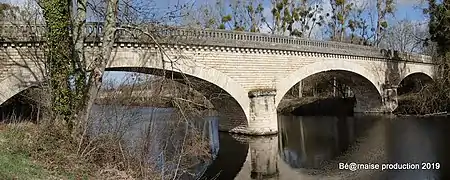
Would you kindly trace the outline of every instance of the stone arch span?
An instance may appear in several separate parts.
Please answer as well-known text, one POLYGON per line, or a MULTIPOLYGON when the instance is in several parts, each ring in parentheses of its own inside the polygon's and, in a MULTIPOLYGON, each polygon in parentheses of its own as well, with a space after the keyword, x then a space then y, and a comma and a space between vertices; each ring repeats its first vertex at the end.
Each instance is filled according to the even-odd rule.
POLYGON ((276 106, 278 106, 284 96, 295 84, 308 77, 322 73, 325 73, 342 78, 345 84, 351 87, 356 99, 357 103, 355 108, 355 112, 378 112, 382 111, 382 94, 383 94, 381 77, 378 77, 366 68, 355 63, 340 59, 338 60, 333 60, 316 62, 305 66, 297 70, 286 77, 280 80, 277 84, 276 106))
POLYGON ((433 77, 426 73, 427 72, 420 71, 422 72, 413 72, 409 73, 401 79, 397 86, 398 86, 397 91, 398 95, 400 95, 412 92, 419 92, 425 85, 430 83, 433 81, 433 77))
POLYGON ((36 81, 32 81, 27 78, 22 78, 12 75, 5 77, 5 79, 1 80, 0 81, 0 106, 8 100, 14 96, 29 88, 37 86, 37 82, 40 82, 40 80, 36 81))
POLYGON ((414 70, 402 76, 402 79, 401 77, 398 83, 397 81, 397 85, 399 85, 406 80, 412 78, 420 80, 431 81, 435 80, 434 79, 433 77, 434 77, 432 72, 422 69, 417 69, 419 70, 414 70))
POLYGON ((214 98, 208 98, 219 114, 221 120, 219 122, 219 130, 236 133, 246 133, 245 131, 248 126, 249 108, 250 102, 247 93, 242 86, 223 73, 213 68, 207 67, 199 63, 182 59, 173 64, 163 62, 157 58, 146 58, 138 57, 130 59, 125 56, 117 56, 108 67, 107 70, 114 70, 145 73, 149 74, 162 75, 162 71, 166 71, 166 75, 174 75, 175 78, 187 77, 194 89, 206 96, 214 94, 214 98), (215 95, 221 95, 219 97, 215 95))
MULTIPOLYGON (((245 131, 248 125, 249 109, 250 102, 248 97, 248 93, 244 90, 242 86, 226 75, 213 68, 210 68, 198 63, 189 61, 189 62, 180 63, 181 60, 174 65, 169 63, 163 64, 162 61, 155 60, 156 58, 149 59, 148 57, 144 62, 141 55, 131 54, 123 55, 119 52, 117 52, 112 62, 108 65, 107 70, 117 70, 135 72, 145 72, 143 73, 156 72, 151 70, 156 70, 161 72, 165 69, 168 73, 173 73, 179 77, 183 74, 193 80, 200 82, 208 82, 211 88, 206 92, 200 87, 196 88, 196 90, 202 93, 218 93, 222 96, 211 101, 216 108, 222 120, 219 122, 220 130, 237 133, 246 133, 245 131)), ((41 82, 42 78, 32 81, 30 77, 26 76, 21 77, 9 76, 8 77, 0 81, 0 105, 2 104, 15 95, 29 88, 38 82, 41 82)))

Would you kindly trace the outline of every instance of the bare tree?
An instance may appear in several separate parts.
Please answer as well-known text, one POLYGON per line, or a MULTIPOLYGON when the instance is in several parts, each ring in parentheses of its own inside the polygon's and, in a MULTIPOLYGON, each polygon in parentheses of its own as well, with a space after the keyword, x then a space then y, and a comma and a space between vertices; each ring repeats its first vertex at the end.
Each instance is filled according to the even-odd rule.
MULTIPOLYGON (((42 0, 37 2, 40 7, 37 12, 42 18, 36 18, 38 15, 29 15, 42 21, 26 22, 14 22, 18 30, 24 23, 30 25, 26 31, 35 32, 32 28, 42 23, 46 32, 39 33, 41 40, 45 40, 46 44, 45 48, 39 49, 34 52, 23 52, 22 57, 33 55, 37 64, 43 78, 35 78, 43 81, 39 85, 46 86, 45 95, 50 97, 50 116, 47 125, 54 129, 48 129, 44 132, 63 138, 59 132, 53 131, 62 125, 64 129, 60 132, 67 132, 68 142, 76 144, 76 154, 81 158, 87 158, 95 154, 100 154, 99 149, 104 150, 108 149, 100 139, 89 134, 89 127, 93 124, 91 111, 104 83, 102 77, 110 61, 114 55, 113 46, 117 39, 126 34, 140 42, 154 44, 159 47, 162 40, 172 37, 161 37, 161 32, 172 29, 164 25, 170 25, 170 21, 184 16, 183 12, 188 6, 180 5, 166 13, 161 13, 147 6, 142 6, 144 2, 134 3, 130 1, 109 0, 101 1, 78 0, 71 4, 67 1, 59 0, 42 0), (87 23, 92 19, 96 20, 97 27, 102 29, 101 34, 90 34, 86 31, 87 23), (88 52, 84 45, 87 40, 102 45, 96 53, 88 52), (157 14, 148 16, 150 12, 157 14), (96 35, 103 36, 100 40, 96 35), (38 55, 41 51, 45 55, 38 55)), ((186 155, 193 154, 192 147, 201 147, 203 152, 204 146, 195 145, 198 139, 194 135, 196 130, 189 120, 193 117, 186 112, 196 108, 189 108, 193 103, 186 103, 186 97, 174 97, 171 102, 181 111, 177 114, 180 120, 172 127, 180 127, 188 126, 184 132, 180 147, 176 146, 178 154, 171 158, 179 164, 187 159, 186 155), (193 146, 183 146, 189 143, 193 146)), ((167 56, 164 48, 159 48, 162 59, 155 59, 166 64, 173 61, 167 56)), ((34 71, 35 67, 21 62, 16 62, 16 65, 34 71)), ((174 172, 172 177, 177 178, 184 172, 174 172)), ((163 78, 169 77, 169 73, 163 70, 163 78)), ((9 37, 9 41, 13 42, 22 40, 9 37)), ((175 171, 185 168, 178 165, 175 171)), ((30 38, 28 34, 21 34, 27 38, 30 38)), ((24 12, 31 14, 32 10, 24 12)), ((176 64, 181 62, 172 62, 176 64)), ((185 77, 181 71, 182 77, 185 77)), ((180 131, 175 128, 174 131, 180 131)))
POLYGON ((425 53, 425 44, 427 40, 428 36, 427 28, 426 23, 414 22, 407 20, 403 20, 396 23, 397 24, 393 24, 388 28, 386 29, 385 36, 390 38, 385 38, 381 41, 380 46, 384 48, 389 49, 396 50, 402 52, 408 52, 425 53))

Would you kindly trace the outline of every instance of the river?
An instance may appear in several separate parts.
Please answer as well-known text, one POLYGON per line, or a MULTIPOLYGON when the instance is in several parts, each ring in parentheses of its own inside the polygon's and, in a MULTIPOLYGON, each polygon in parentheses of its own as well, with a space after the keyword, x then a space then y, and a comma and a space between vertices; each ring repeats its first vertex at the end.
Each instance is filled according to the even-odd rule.
POLYGON ((397 179, 413 180, 436 179, 450 179, 449 157, 450 131, 450 122, 448 118, 438 117, 423 118, 413 117, 407 117, 356 115, 352 117, 317 117, 285 116, 279 115, 278 120, 280 133, 274 137, 254 138, 249 138, 234 136, 224 133, 220 133, 220 145, 218 157, 209 168, 203 179, 209 179, 220 172, 218 179, 304 179, 397 179), (339 169, 339 163, 369 163, 380 166, 378 170, 374 169, 361 169, 353 171, 339 169), (415 164, 419 163, 419 170, 398 170, 396 163, 410 169, 415 168, 415 164), (380 169, 385 164, 385 170, 380 169))
MULTIPOLYGON (((192 170, 202 174, 195 178, 204 180, 215 179, 222 179, 226 180, 235 179, 241 180, 260 179, 398 179, 416 180, 431 179, 450 179, 449 156, 450 148, 450 119, 443 117, 437 117, 421 118, 412 116, 406 117, 397 117, 389 115, 355 115, 351 117, 311 116, 298 116, 278 115, 279 131, 278 135, 262 137, 249 137, 217 132, 218 117, 210 117, 198 127, 203 127, 203 136, 209 138, 209 147, 214 155, 210 161, 201 162, 192 170), (363 166, 354 171, 342 169, 346 163, 352 162, 362 165, 369 163, 369 167, 363 166), (420 166, 418 170, 393 170, 393 168, 415 168, 416 164, 420 166), (377 170, 375 165, 380 165, 377 170)), ((133 117, 134 121, 130 125, 135 133, 129 139, 137 138, 137 129, 150 126, 149 114, 158 114, 158 116, 171 115, 171 110, 163 109, 156 110, 152 108, 146 109, 139 108, 134 112, 139 112, 141 119, 133 117)), ((164 161, 160 158, 153 159, 164 167, 164 161)), ((163 129, 163 125, 159 125, 157 129, 163 129)), ((194 179, 192 176, 185 179, 194 179)))

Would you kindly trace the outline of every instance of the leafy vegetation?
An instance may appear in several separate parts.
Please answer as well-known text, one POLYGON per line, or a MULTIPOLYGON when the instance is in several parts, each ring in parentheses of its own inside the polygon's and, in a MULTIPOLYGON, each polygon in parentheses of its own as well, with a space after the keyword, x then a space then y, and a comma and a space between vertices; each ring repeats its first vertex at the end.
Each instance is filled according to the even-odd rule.
POLYGON ((409 105, 398 110, 404 113, 421 114, 427 114, 450 111, 450 34, 450 1, 447 0, 440 2, 433 0, 428 0, 429 8, 425 9, 424 12, 429 15, 430 19, 428 26, 429 28, 430 40, 432 43, 428 42, 427 44, 437 43, 437 52, 433 59, 437 66, 436 71, 436 76, 433 83, 428 86, 418 93, 405 98, 404 103, 409 105))
MULTIPOLYGON (((139 3, 137 9, 133 3, 116 0, 103 1, 97 4, 82 0, 75 2, 60 0, 38 0, 43 13, 43 18, 46 23, 46 56, 44 72, 46 81, 42 85, 46 93, 37 97, 48 99, 49 107, 45 106, 49 116, 45 118, 45 122, 34 128, 22 128, 16 131, 0 131, 0 179, 27 179, 40 178, 56 172, 70 172, 68 176, 80 178, 102 176, 105 169, 113 169, 135 177, 163 177, 167 174, 154 173, 155 165, 143 166, 144 154, 134 154, 123 152, 121 135, 124 131, 95 138, 87 133, 91 109, 102 85, 102 77, 111 55, 114 42, 119 32, 140 31, 137 21, 149 22, 155 24, 170 24, 171 22, 146 18, 148 14, 157 12, 142 10, 149 7, 139 3), (100 21, 104 23, 104 38, 95 43, 101 43, 100 53, 96 54, 92 63, 88 63, 84 56, 84 29, 87 18, 87 12, 89 8, 100 21), (130 26, 120 26, 124 21, 130 26), (40 162, 38 166, 34 161, 40 162)), ((202 4, 196 9, 185 10, 186 6, 180 6, 168 14, 170 20, 180 17, 194 21, 194 25, 206 28, 253 32, 264 32, 273 34, 300 37, 315 38, 313 32, 318 31, 325 35, 319 39, 341 41, 374 46, 378 46, 387 39, 386 34, 396 24, 389 24, 388 19, 395 11, 395 2, 391 0, 377 0, 375 6, 361 5, 349 0, 329 0, 332 10, 326 13, 322 5, 306 0, 273 0, 269 1, 259 0, 217 0, 212 4, 202 4), (190 12, 180 15, 181 10, 190 12)), ((434 62, 438 64, 438 74, 436 82, 412 97, 410 102, 413 106, 408 108, 415 113, 422 114, 448 110, 450 101, 450 1, 442 1, 428 0, 429 7, 425 12, 430 16, 429 29, 430 40, 437 44, 437 55, 434 62)), ((192 139, 186 139, 186 146, 176 149, 178 154, 165 155, 172 165, 190 160, 181 158, 192 154, 206 158, 205 144, 199 136, 184 133, 184 136, 192 135, 192 139)), ((5 19, 5 12, 18 8, 7 3, 0 3, 0 20, 5 19)), ((176 128, 160 133, 168 136, 179 131, 178 126, 187 119, 180 118, 176 128)), ((175 179, 180 176, 177 171, 169 175, 175 179)), ((346 86, 340 86, 341 94, 345 95, 346 86)), ((151 33, 141 33, 150 37, 154 39, 151 33)), ((171 61, 166 59, 157 59, 164 62, 171 61)), ((159 43, 155 40, 147 43, 159 43)), ((174 108, 181 103, 174 103, 174 108)), ((388 42, 392 45, 398 42, 388 42)), ((186 25, 187 21, 179 24, 186 25)))

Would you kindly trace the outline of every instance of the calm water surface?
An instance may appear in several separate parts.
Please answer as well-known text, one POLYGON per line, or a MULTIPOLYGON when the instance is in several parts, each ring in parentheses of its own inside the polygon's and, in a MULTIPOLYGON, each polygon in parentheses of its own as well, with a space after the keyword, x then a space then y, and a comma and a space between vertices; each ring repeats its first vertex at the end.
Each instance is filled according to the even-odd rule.
MULTIPOLYGON (((450 119, 443 117, 424 118, 412 117, 379 116, 357 115, 350 117, 323 117, 311 116, 307 117, 279 115, 278 119, 279 129, 278 135, 263 137, 252 137, 232 135, 225 133, 218 133, 217 126, 218 117, 209 117, 198 126, 203 128, 203 136, 210 138, 210 147, 215 156, 210 162, 198 165, 193 170, 202 174, 197 178, 202 180, 217 179, 229 180, 272 179, 384 179, 401 180, 450 179, 450 119), (339 169, 339 163, 352 163, 350 162, 379 164, 380 166, 385 163, 409 163, 413 164, 425 162, 439 163, 439 168, 434 164, 435 170, 360 170, 352 171, 339 169)), ((141 131, 151 126, 155 126, 155 129, 164 130, 165 122, 164 117, 170 119, 171 109, 142 108, 132 109, 127 108, 122 111, 132 112, 127 117, 116 113, 109 114, 95 113, 95 116, 128 119, 127 124, 120 126, 128 126, 135 130, 127 133, 131 142, 138 137, 141 131)), ((113 125, 104 122, 96 125, 101 127, 113 125)), ((156 159, 163 167, 164 161, 160 159, 156 159)), ((98 108, 96 112, 107 112, 98 108)), ((161 147, 154 147, 156 152, 161 147)), ((163 138, 156 136, 156 132, 154 139, 163 138)))
POLYGON ((234 136, 224 133, 220 133, 220 146, 218 156, 209 167, 202 179, 210 179, 214 176, 218 179, 344 179, 399 179, 412 180, 435 179, 450 179, 449 149, 450 137, 450 119, 441 117, 427 118, 408 117, 370 116, 357 115, 353 117, 312 117, 278 116, 279 132, 276 136, 260 138, 250 138, 234 136), (384 163, 420 163, 424 162, 439 163, 439 170, 360 170, 352 171, 339 169, 339 163, 351 163, 349 162, 379 164, 380 166, 384 163))

